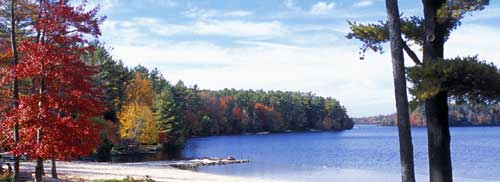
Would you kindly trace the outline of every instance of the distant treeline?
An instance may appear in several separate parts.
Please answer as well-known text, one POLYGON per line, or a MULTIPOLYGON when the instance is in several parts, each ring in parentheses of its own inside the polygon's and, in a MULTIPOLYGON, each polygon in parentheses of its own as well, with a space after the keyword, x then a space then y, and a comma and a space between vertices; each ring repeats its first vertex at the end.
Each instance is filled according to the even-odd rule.
POLYGON ((204 90, 199 93, 202 103, 198 114, 199 118, 192 123, 191 135, 198 135, 236 134, 250 132, 260 132, 264 131, 277 132, 283 132, 289 130, 296 131, 300 131, 312 129, 321 130, 339 130, 352 128, 353 122, 346 113, 346 109, 335 99, 322 97, 309 93, 274 91, 262 91, 226 89, 219 91, 210 91, 204 90))
POLYGON ((105 49, 100 47, 94 52, 86 57, 89 62, 99 67, 100 71, 96 77, 96 82, 102 86, 104 93, 104 101, 108 108, 105 114, 105 119, 112 122, 106 124, 106 137, 115 143, 123 141, 151 144, 160 143, 169 148, 177 148, 181 147, 186 138, 193 136, 203 136, 265 132, 278 132, 316 130, 338 130, 349 129, 353 127, 353 121, 347 114, 345 108, 336 99, 321 97, 310 93, 275 91, 226 89, 217 91, 201 90, 195 85, 190 87, 185 85, 182 81, 172 84, 166 81, 158 69, 149 70, 143 66, 138 66, 131 68, 124 66, 121 61, 114 60, 105 49))
MULTIPOLYGON (((483 104, 472 105, 462 104, 450 104, 449 107, 449 121, 451 126, 496 126, 500 125, 500 106, 492 104, 491 105, 483 104)), ((356 118, 353 119, 356 124, 372 124, 390 126, 396 125, 396 114, 372 116, 368 117, 356 118)), ((410 121, 412 126, 425 126, 425 123, 423 115, 424 113, 423 107, 417 107, 410 115, 410 121)))

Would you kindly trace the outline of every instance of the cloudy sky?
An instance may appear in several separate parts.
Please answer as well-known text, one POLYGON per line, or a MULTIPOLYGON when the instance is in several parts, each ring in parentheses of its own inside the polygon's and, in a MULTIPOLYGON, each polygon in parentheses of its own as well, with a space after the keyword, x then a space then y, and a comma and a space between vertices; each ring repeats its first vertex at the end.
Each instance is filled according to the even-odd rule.
MULTIPOLYGON (((349 31, 346 19, 366 23, 385 19, 385 5, 383 0, 181 0, 92 0, 91 5, 100 4, 102 14, 108 17, 103 26, 103 35, 101 39, 110 48, 113 56, 121 60, 128 66, 143 65, 150 68, 157 67, 162 71, 167 80, 174 83, 181 79, 190 86, 195 84, 204 89, 220 89, 227 88, 277 90, 312 92, 322 96, 330 96, 336 98, 347 107, 348 113, 352 116, 365 116, 390 113, 395 112, 392 82, 392 71, 388 54, 368 54, 365 60, 359 60, 359 53, 360 42, 344 38, 349 31)), ((500 2, 492 1, 485 11, 475 13, 464 20, 462 27, 455 31, 446 46, 446 57, 479 54, 480 58, 500 64, 500 34, 500 2)), ((421 0, 402 0, 400 6, 401 12, 405 15, 422 15, 421 0)))

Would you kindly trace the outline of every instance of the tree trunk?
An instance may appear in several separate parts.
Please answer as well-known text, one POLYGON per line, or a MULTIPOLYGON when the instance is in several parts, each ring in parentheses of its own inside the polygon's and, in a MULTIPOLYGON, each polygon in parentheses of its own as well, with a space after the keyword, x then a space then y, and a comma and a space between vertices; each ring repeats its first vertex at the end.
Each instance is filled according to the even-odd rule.
POLYGON ((51 170, 52 178, 58 178, 57 175, 56 165, 56 161, 57 160, 53 159, 51 161, 51 170))
POLYGON ((397 119, 400 150, 400 157, 402 181, 405 182, 415 182, 413 151, 410 122, 409 119, 409 110, 407 94, 407 89, 405 72, 403 48, 403 41, 401 37, 400 23, 400 19, 398 5, 398 0, 386 0, 386 4, 388 20, 389 32, 392 60, 395 95, 397 114, 397 119))
MULTIPOLYGON (((3 174, 3 170, 4 172, 3 167, 4 161, 3 156, 4 155, 0 154, 0 174, 3 174)), ((0 152, 3 153, 4 153, 3 148, 0 147, 0 152)))
MULTIPOLYGON (((15 0, 11 0, 10 9, 11 7, 11 45, 13 56, 13 64, 14 66, 18 64, 18 57, 17 44, 16 33, 15 4, 15 0)), ((19 97, 18 81, 17 76, 15 72, 14 74, 16 75, 14 78, 12 88, 13 86, 13 101, 14 105, 13 108, 17 108, 19 103, 18 101, 19 97)), ((18 182, 19 180, 19 164, 20 158, 18 155, 14 155, 14 168, 13 181, 18 182)), ((13 133, 14 145, 17 145, 19 141, 19 125, 16 120, 16 123, 14 124, 13 133)))
MULTIPOLYGON (((36 159, 35 174, 35 182, 42 182, 42 177, 44 174, 43 159, 39 157, 36 159)), ((43 133, 42 135, 42 130, 40 127, 37 131, 37 142, 39 145, 42 141, 42 139, 43 133)))
POLYGON ((35 182, 41 182, 43 181, 44 169, 43 164, 43 160, 42 158, 38 158, 36 159, 35 174, 35 182))
POLYGON ((450 134, 448 124, 448 110, 447 95, 445 92, 441 92, 436 96, 429 99, 425 102, 425 116, 427 120, 428 143, 429 157, 430 182, 452 182, 452 173, 450 145, 450 134))
MULTIPOLYGON (((429 168, 430 182, 452 182, 452 170, 450 146, 450 135, 448 123, 448 104, 447 100, 448 94, 445 92, 441 92, 425 101, 425 118, 427 123, 428 141, 429 168)), ((424 66, 436 61, 441 61, 444 57, 444 51, 445 33, 446 29, 443 24, 437 21, 437 11, 447 2, 444 0, 423 0, 424 12, 425 20, 424 25, 425 33, 423 49, 424 66)))

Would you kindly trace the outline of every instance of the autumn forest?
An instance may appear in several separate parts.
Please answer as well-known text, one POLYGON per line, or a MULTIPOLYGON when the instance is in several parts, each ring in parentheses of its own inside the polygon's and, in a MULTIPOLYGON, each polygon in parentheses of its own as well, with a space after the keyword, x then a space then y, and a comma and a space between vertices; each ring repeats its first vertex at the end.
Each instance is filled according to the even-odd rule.
POLYGON ((335 99, 317 96, 311 93, 253 90, 224 89, 219 91, 201 90, 195 85, 186 87, 181 80, 175 84, 167 82, 158 69, 149 70, 141 65, 131 68, 127 67, 119 60, 113 59, 103 44, 96 40, 101 34, 100 26, 106 18, 98 15, 98 8, 86 10, 85 4, 76 6, 66 2, 18 0, 20 1, 0 1, 1 10, 0 14, 1 18, 8 21, 0 26, 0 58, 1 62, 0 101, 0 142, 2 150, 14 154, 14 181, 19 179, 19 163, 21 156, 36 160, 36 179, 40 181, 43 171, 43 161, 52 159, 53 165, 52 174, 56 177, 55 160, 75 160, 93 154, 98 154, 94 160, 109 161, 112 149, 127 153, 128 147, 117 148, 112 145, 120 146, 161 144, 161 151, 176 151, 181 150, 186 139, 191 137, 266 132, 283 132, 317 130, 340 130, 353 128, 353 124, 344 107, 335 99), (66 135, 71 132, 71 138, 66 135))
POLYGON ((275 91, 226 89, 217 91, 201 90, 195 85, 191 87, 185 85, 182 81, 172 84, 166 81, 158 69, 149 70, 142 66, 127 68, 119 61, 113 59, 104 48, 98 46, 96 50, 91 54, 84 56, 86 61, 100 68, 95 80, 104 90, 103 100, 108 110, 102 115, 108 122, 106 131, 110 131, 109 135, 118 134, 113 141, 118 142, 117 138, 124 139, 146 144, 164 143, 170 148, 180 148, 185 139, 192 136, 204 136, 268 132, 281 132, 319 130, 336 130, 349 129, 353 127, 352 119, 347 115, 346 110, 338 101, 332 98, 324 98, 310 93, 275 91))
POLYGON ((395 181, 413 182, 426 176, 432 182, 445 182, 500 178, 492 169, 499 160, 500 144, 498 137, 500 121, 500 71, 492 59, 498 58, 494 46, 482 47, 468 35, 483 31, 493 39, 498 33, 497 19, 500 15, 485 10, 488 5, 500 6, 489 0, 437 0, 407 1, 385 0, 385 7, 377 6, 384 1, 366 0, 308 0, 258 1, 212 1, 204 3, 173 0, 158 1, 0 0, 0 181, 59 181, 58 174, 69 180, 106 182, 127 181, 259 181, 263 179, 283 179, 287 181, 378 181, 395 181), (393 114, 358 118, 352 118, 343 104, 349 105, 352 116, 397 111, 393 114), (380 59, 388 62, 366 63, 365 59, 380 59), (469 44, 479 49, 463 52, 469 44), (484 13, 474 19, 468 17, 473 13, 484 13), (388 49, 391 55, 376 55, 388 49), (214 165, 227 165, 222 168, 207 168, 214 165), (399 11, 399 1, 403 4, 403 12, 399 11), (464 28, 461 23, 475 25, 464 28), (471 30, 459 33, 460 28, 471 30), (50 169, 51 177, 44 173, 50 169), (454 126, 479 126, 467 128, 454 126))

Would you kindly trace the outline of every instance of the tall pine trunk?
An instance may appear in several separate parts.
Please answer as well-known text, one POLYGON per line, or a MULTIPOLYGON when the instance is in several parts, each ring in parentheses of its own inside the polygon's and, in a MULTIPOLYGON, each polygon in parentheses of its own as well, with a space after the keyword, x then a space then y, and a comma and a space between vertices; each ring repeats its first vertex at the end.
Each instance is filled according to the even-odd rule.
MULTIPOLYGON (((450 146, 450 135, 448 123, 448 104, 447 100, 448 94, 445 92, 441 92, 425 101, 425 118, 427 123, 428 141, 429 168, 430 182, 452 182, 452 170, 450 146)), ((425 35, 424 39, 423 52, 424 67, 430 63, 444 59, 444 51, 445 33, 446 29, 443 24, 437 21, 437 11, 447 2, 444 0, 423 0, 425 22, 424 23, 425 35)))
POLYGON ((450 145, 450 134, 448 124, 448 110, 447 95, 444 91, 435 96, 429 99, 425 103, 425 115, 427 122, 428 141, 429 159, 430 182, 452 182, 452 171, 450 145))
MULTIPOLYGON (((15 4, 15 0, 11 0, 10 9, 11 7, 11 45, 13 56, 13 64, 14 66, 18 64, 19 60, 17 48, 16 27, 15 4)), ((19 95, 18 82, 17 75, 18 74, 14 73, 15 75, 12 86, 13 88, 13 98, 14 108, 17 108, 19 104, 19 95)), ((14 155, 14 168, 13 181, 18 182, 19 180, 19 172, 20 156, 16 155, 14 155)), ((19 141, 19 125, 17 121, 14 125, 13 132, 14 145, 17 145, 19 141)))
POLYGON ((391 49, 393 72, 394 85, 397 115, 398 132, 399 136, 400 153, 401 173, 403 182, 415 182, 413 151, 410 122, 409 119, 409 110, 407 94, 407 90, 403 49, 403 41, 401 37, 400 20, 398 5, 398 0, 386 0, 386 6, 388 19, 389 33, 391 49))

